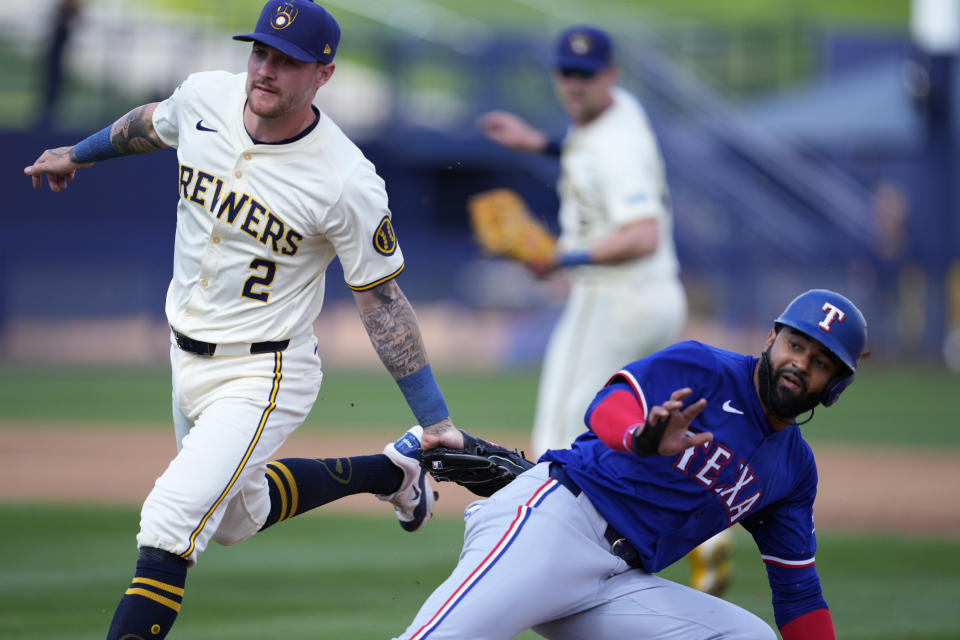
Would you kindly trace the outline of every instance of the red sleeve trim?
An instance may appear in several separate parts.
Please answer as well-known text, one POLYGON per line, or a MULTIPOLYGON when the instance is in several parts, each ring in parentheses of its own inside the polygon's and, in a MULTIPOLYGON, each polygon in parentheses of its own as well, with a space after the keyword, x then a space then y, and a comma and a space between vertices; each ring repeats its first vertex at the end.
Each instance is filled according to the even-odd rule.
POLYGON ((626 435, 630 430, 638 424, 643 424, 645 420, 645 410, 641 403, 635 395, 625 390, 620 389, 612 392, 598 404, 594 408, 589 419, 589 427, 603 443, 613 450, 627 452, 626 435))
POLYGON ((623 369, 613 376, 610 379, 606 384, 609 385, 613 382, 618 381, 626 382, 633 390, 640 403, 645 418, 648 410, 648 406, 642 389, 639 383, 633 375, 628 370, 623 369))
POLYGON ((809 612, 794 619, 779 629, 783 640, 835 640, 835 633, 831 615, 828 609, 822 608, 809 612))
POLYGON ((764 563, 792 569, 808 568, 809 567, 815 566, 815 557, 803 560, 798 560, 794 561, 784 559, 774 556, 762 554, 761 558, 764 563))

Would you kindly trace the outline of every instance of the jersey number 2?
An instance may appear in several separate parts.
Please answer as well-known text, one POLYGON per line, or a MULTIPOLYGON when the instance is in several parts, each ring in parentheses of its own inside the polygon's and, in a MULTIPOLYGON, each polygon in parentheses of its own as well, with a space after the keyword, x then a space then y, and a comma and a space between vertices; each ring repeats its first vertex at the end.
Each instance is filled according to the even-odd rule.
POLYGON ((276 271, 276 262, 255 258, 250 263, 249 268, 256 271, 263 269, 264 271, 262 275, 256 274, 250 276, 246 281, 243 288, 242 296, 265 303, 267 303, 270 295, 269 291, 262 289, 254 290, 254 287, 261 287, 265 288, 270 286, 274 279, 276 271))

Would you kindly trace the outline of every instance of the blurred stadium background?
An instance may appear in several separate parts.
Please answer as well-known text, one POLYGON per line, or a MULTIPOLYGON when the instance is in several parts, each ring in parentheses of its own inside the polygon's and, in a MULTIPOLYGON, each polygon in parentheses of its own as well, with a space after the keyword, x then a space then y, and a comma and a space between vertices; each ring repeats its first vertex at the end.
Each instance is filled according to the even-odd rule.
MULTIPOLYGON (((520 190, 539 214, 555 226, 554 162, 510 153, 482 139, 473 124, 477 115, 493 107, 509 108, 559 134, 565 126, 546 73, 552 37, 566 24, 590 20, 615 34, 625 85, 640 94, 659 134, 668 166, 681 262, 694 316, 687 334, 752 351, 738 336, 751 336, 799 290, 815 285, 839 289, 861 303, 869 320, 874 357, 960 367, 960 225, 957 220, 955 34, 939 37, 934 28, 944 20, 919 19, 908 2, 703 1, 595 2, 588 9, 573 0, 494 0, 480 4, 451 0, 334 0, 328 4, 344 25, 337 76, 317 100, 363 148, 386 180, 398 234, 408 265, 402 284, 427 324, 428 344, 439 362, 465 366, 536 365, 562 297, 562 281, 535 282, 516 266, 484 259, 470 239, 464 203, 468 194, 500 185, 520 190)), ((109 360, 131 363, 165 361, 166 339, 162 306, 171 263, 175 165, 170 151, 118 162, 107 170, 84 172, 66 194, 32 193, 20 170, 44 148, 71 143, 141 103, 166 97, 188 72, 214 68, 243 70, 248 49, 228 37, 249 25, 261 1, 36 0, 26 11, 20 3, 0 4, 0 47, 4 80, 0 93, 0 139, 4 145, 5 233, 0 290, 0 358, 16 362, 109 360), (100 348, 104 326, 115 340, 111 349, 100 348)), ((347 291, 334 265, 321 335, 360 336, 347 291)), ((370 347, 339 338, 329 341, 328 359, 373 363, 370 347)), ((916 4, 954 8, 954 0, 918 0, 916 4)))
MULTIPOLYGON (((614 33, 625 85, 642 97, 662 145, 672 192, 678 248, 692 313, 686 336, 754 353, 772 318, 799 290, 825 285, 860 302, 869 321, 872 357, 843 403, 819 415, 808 433, 821 460, 823 492, 850 513, 880 512, 891 527, 840 527, 817 511, 825 586, 841 638, 939 640, 960 637, 958 538, 960 511, 952 494, 960 439, 952 406, 960 375, 960 224, 958 220, 956 55, 960 40, 960 0, 486 0, 330 0, 324 3, 344 26, 336 75, 317 100, 366 152, 385 179, 407 267, 400 283, 416 307, 438 378, 460 424, 522 448, 528 433, 540 356, 565 293, 562 279, 534 281, 521 268, 482 256, 470 237, 464 201, 472 192, 512 186, 555 228, 555 167, 550 160, 505 152, 479 136, 475 116, 491 108, 510 108, 559 135, 567 122, 552 96, 547 72, 553 36, 572 22, 592 22, 614 33), (914 521, 912 506, 934 501, 935 520, 914 521), (857 478, 835 475, 845 459, 856 462, 857 478), (923 492, 896 491, 912 479, 923 492)), ((0 590, 0 638, 100 638, 132 560, 139 484, 153 482, 147 463, 164 457, 169 428, 168 339, 162 304, 171 269, 177 174, 173 151, 126 159, 81 174, 66 193, 33 192, 21 170, 45 148, 73 143, 141 103, 164 98, 192 70, 244 69, 248 48, 229 37, 250 27, 262 0, 33 0, 29 4, 0 0, 0 179, 8 203, 0 214, 6 239, 0 252, 0 469, 0 590), (58 467, 89 458, 90 477, 122 469, 134 489, 117 505, 68 505, 72 489, 58 467), (158 449, 113 452, 108 442, 122 434, 158 449), (59 483, 64 493, 31 498, 39 485, 59 483)), ((323 528, 307 518, 233 549, 210 548, 195 578, 177 638, 339 637, 382 638, 397 631, 456 558, 463 526, 455 514, 439 514, 423 536, 401 547, 391 518, 322 511, 323 528)), ((315 412, 297 435, 309 443, 338 441, 348 433, 378 442, 409 414, 368 344, 335 262, 317 331, 328 374, 315 412)), ((753 545, 738 532, 738 577, 729 598, 772 621, 765 579, 753 545)), ((679 562, 667 576, 684 580, 679 562)))

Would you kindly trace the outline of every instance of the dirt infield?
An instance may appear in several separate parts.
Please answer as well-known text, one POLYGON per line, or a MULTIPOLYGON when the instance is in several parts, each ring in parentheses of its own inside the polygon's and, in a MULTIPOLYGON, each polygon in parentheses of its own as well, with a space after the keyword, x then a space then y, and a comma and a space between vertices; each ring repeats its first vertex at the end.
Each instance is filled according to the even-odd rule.
MULTIPOLYGON (((140 503, 175 452, 174 437, 150 428, 131 431, 43 428, 12 424, 0 429, 0 502, 24 502, 140 503)), ((960 455, 919 449, 908 452, 860 446, 822 446, 815 447, 820 473, 820 486, 816 509, 817 527, 822 530, 864 530, 912 534, 960 536, 960 509, 953 493, 960 484, 960 455)), ((280 451, 279 457, 331 457, 379 452, 390 436, 365 432, 359 436, 331 430, 330 435, 296 434, 280 451)), ((438 513, 457 514, 474 498, 468 491, 446 483, 439 487, 438 513)), ((346 511, 385 509, 386 505, 369 496, 355 496, 324 508, 346 511)), ((509 446, 522 446, 506 438, 500 440, 509 446)))

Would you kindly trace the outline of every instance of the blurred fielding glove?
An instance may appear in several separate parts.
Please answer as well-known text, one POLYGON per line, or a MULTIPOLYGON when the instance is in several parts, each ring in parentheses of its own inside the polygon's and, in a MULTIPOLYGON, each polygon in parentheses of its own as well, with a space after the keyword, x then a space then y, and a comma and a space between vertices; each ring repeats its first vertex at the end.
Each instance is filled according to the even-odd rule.
POLYGON ((510 450, 460 430, 464 439, 464 449, 454 449, 443 447, 421 450, 420 455, 421 466, 432 474, 434 480, 454 482, 483 497, 488 497, 511 482, 516 476, 534 466, 534 463, 526 459, 523 453, 516 450, 510 450))
POLYGON ((475 194, 468 199, 468 207, 472 228, 477 242, 486 253, 519 261, 535 268, 554 264, 557 239, 542 223, 532 215, 525 202, 516 192, 510 189, 496 189, 475 194))

